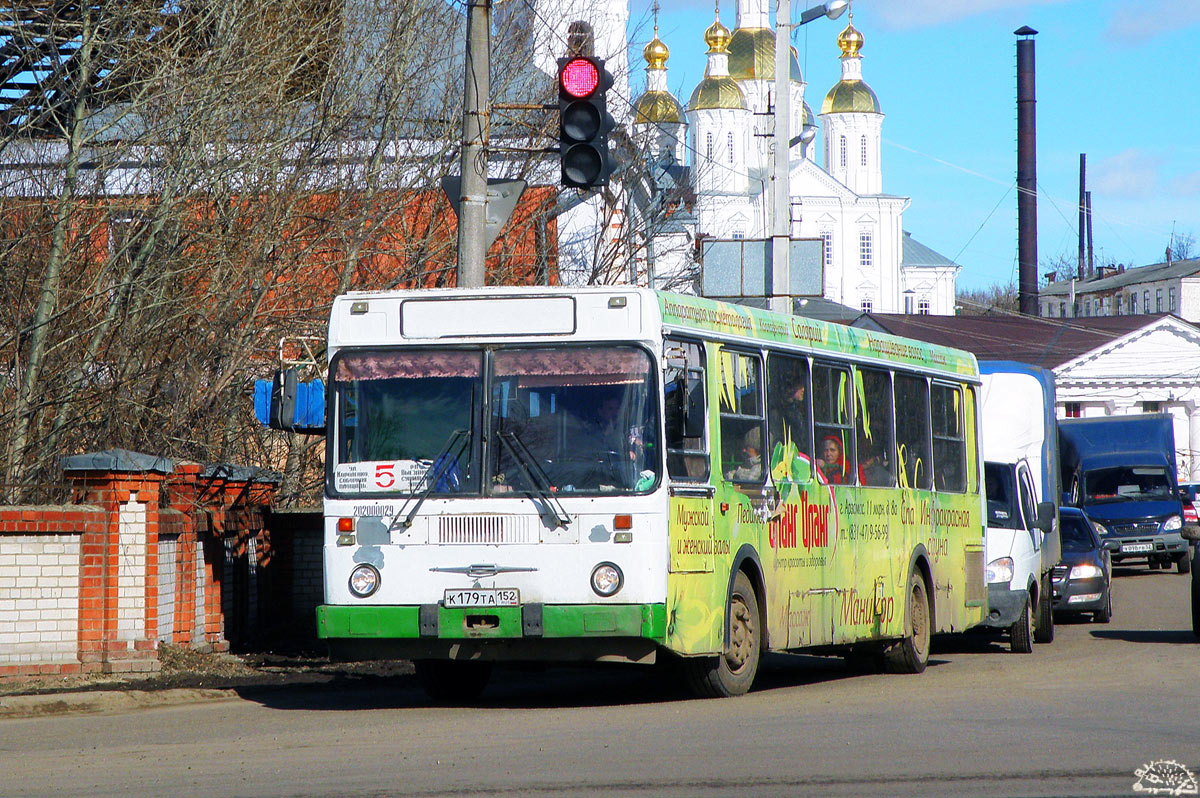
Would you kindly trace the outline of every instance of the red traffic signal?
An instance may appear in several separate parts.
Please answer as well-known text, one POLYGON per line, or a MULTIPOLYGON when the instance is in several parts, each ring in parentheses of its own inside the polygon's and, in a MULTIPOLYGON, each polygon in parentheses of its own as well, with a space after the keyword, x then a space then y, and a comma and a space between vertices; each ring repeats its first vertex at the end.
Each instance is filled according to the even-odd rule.
POLYGON ((590 188, 607 184, 611 169, 609 161, 607 135, 614 125, 606 109, 606 92, 613 81, 605 69, 603 60, 589 56, 576 56, 559 60, 558 82, 559 96, 559 147, 562 184, 569 187, 590 188))
POLYGON ((579 99, 586 97, 592 93, 600 84, 601 77, 599 69, 592 59, 579 57, 567 60, 560 70, 559 78, 560 88, 570 96, 579 99))

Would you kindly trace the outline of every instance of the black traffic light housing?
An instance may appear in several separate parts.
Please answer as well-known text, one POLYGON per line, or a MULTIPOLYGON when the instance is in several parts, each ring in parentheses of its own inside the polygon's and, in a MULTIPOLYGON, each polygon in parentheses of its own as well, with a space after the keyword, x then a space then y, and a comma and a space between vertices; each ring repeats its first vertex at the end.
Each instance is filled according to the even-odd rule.
POLYGON ((558 60, 558 73, 561 181, 564 186, 586 188, 607 185, 611 169, 608 148, 608 134, 615 125, 606 108, 606 92, 613 82, 611 75, 605 70, 605 60, 589 56, 573 56, 558 60))

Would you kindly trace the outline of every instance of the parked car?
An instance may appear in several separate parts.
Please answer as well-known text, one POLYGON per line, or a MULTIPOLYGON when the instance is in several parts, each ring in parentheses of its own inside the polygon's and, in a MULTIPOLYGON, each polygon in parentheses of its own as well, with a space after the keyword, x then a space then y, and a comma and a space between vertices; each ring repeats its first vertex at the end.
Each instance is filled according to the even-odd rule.
POLYGON ((1200 525, 1200 515, 1198 515, 1194 502, 1195 502, 1194 496, 1189 496, 1187 492, 1181 486, 1180 493, 1181 501, 1183 508, 1183 524, 1200 525))
POLYGON ((1108 623, 1112 615, 1111 586, 1111 555, 1101 542, 1100 537, 1094 525, 1082 511, 1076 508, 1062 507, 1060 511, 1060 528, 1062 559, 1052 570, 1053 609, 1057 612, 1089 612, 1095 622, 1108 623))

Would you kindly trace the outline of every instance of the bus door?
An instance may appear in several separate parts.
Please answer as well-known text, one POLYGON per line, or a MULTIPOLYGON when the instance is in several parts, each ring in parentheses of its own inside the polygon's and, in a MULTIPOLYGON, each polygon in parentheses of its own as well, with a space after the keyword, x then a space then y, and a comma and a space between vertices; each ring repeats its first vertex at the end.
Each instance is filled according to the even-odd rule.
POLYGON ((667 468, 669 479, 668 528, 669 532, 668 615, 667 641, 670 648, 684 654, 718 652, 722 645, 725 580, 716 573, 718 548, 715 541, 714 493, 711 475, 709 406, 707 395, 707 362, 705 346, 701 342, 677 339, 666 339, 663 356, 663 379, 667 468))

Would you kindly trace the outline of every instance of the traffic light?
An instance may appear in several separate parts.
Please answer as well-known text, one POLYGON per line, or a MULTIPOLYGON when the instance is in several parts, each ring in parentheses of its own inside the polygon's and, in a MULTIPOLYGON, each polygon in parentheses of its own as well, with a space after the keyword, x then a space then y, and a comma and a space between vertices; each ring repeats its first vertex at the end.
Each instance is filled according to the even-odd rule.
POLYGON ((606 109, 606 91, 612 84, 612 79, 605 69, 603 59, 587 56, 576 56, 558 60, 561 183, 566 186, 585 188, 607 185, 610 172, 607 135, 614 125, 606 109))

